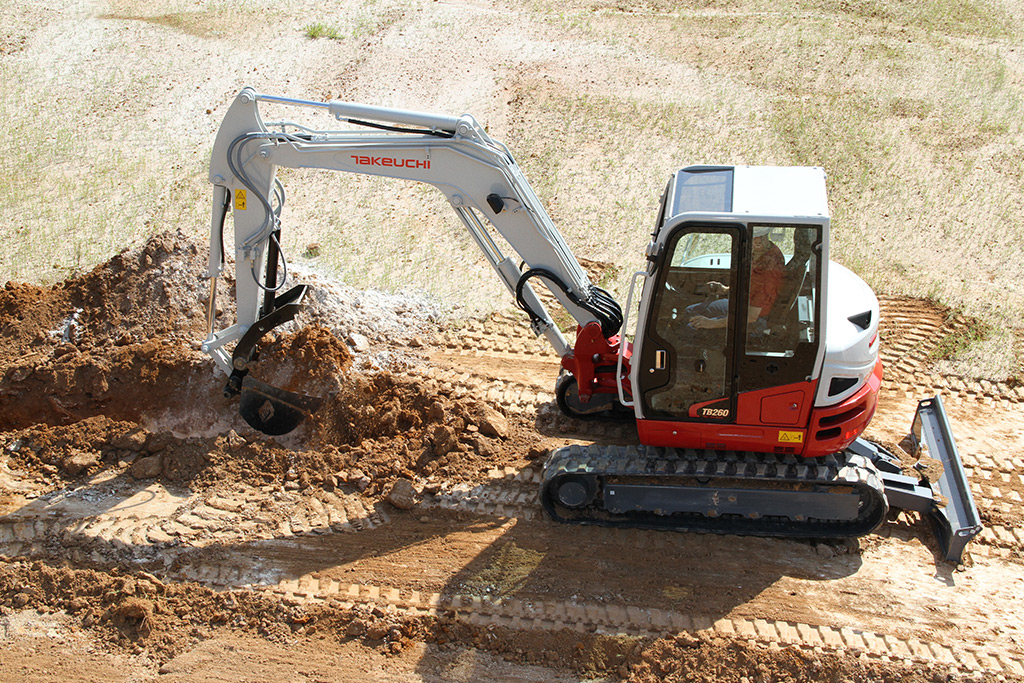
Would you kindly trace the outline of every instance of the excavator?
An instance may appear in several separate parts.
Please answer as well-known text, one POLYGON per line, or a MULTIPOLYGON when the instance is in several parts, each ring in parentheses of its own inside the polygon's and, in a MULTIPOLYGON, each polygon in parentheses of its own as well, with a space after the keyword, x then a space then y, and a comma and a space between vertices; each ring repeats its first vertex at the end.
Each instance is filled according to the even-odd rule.
POLYGON ((226 377, 225 396, 238 398, 240 414, 254 429, 273 435, 287 433, 318 408, 322 399, 276 388, 254 377, 260 339, 301 312, 309 287, 300 283, 284 291, 288 268, 280 239, 285 194, 277 168, 325 169, 427 183, 440 191, 528 320, 534 335, 546 337, 562 361, 554 393, 560 410, 578 419, 636 420, 638 445, 577 444, 551 450, 544 467, 539 498, 549 517, 562 522, 720 533, 805 538, 855 538, 877 529, 892 508, 913 510, 932 520, 944 559, 960 563, 966 546, 982 527, 940 396, 921 400, 899 454, 860 437, 876 410, 881 379, 878 299, 862 279, 829 258, 830 219, 823 168, 693 164, 670 175, 641 267, 633 274, 624 309, 608 292, 594 285, 549 217, 508 148, 492 138, 471 115, 447 116, 339 101, 320 102, 267 95, 245 87, 230 105, 214 142, 209 175, 213 188, 209 265, 208 333, 201 347, 226 377), (216 282, 226 269, 224 226, 229 210, 233 215, 236 322, 217 330, 216 282), (332 116, 342 128, 319 128, 289 120, 264 121, 260 107, 332 116), (578 323, 572 343, 553 321, 536 288, 541 286, 578 323), (638 316, 630 340, 629 312, 638 316))

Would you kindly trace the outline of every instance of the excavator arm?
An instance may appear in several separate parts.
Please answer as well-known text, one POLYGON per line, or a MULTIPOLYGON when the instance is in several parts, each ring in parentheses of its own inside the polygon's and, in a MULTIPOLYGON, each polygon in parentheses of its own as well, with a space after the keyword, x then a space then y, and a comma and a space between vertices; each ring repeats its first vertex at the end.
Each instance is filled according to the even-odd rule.
POLYGON ((254 428, 284 433, 315 405, 301 397, 258 383, 247 375, 256 345, 263 334, 296 316, 307 290, 301 285, 280 293, 278 266, 287 267, 280 248, 281 213, 286 196, 276 176, 277 167, 326 169, 422 182, 438 187, 503 283, 530 317, 534 333, 545 336, 563 359, 572 359, 574 350, 550 317, 529 281, 539 279, 582 328, 613 350, 621 322, 621 308, 607 293, 593 285, 557 230, 507 148, 492 139, 471 116, 450 117, 334 101, 325 103, 262 95, 248 88, 241 91, 227 112, 214 144, 209 177, 214 186, 209 268, 211 287, 208 336, 201 347, 229 377, 226 394, 243 393, 243 414, 254 428), (216 279, 225 269, 223 230, 227 211, 233 211, 236 276, 237 322, 221 331, 215 328, 216 279), (259 103, 320 109, 358 129, 336 131, 318 130, 287 121, 263 122, 259 103), (257 394, 247 411, 244 392, 247 383, 257 394), (488 225, 513 249, 514 253, 505 254, 488 225), (286 420, 281 409, 291 413, 286 420))

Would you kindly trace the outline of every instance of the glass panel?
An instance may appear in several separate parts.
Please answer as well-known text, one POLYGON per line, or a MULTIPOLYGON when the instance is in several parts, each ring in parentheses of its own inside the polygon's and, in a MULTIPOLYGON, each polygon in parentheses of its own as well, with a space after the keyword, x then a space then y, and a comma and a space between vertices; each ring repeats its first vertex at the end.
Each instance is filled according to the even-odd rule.
POLYGON ((679 173, 676 190, 675 213, 698 211, 720 213, 731 213, 732 207, 733 169, 687 170, 679 173))
POLYGON ((802 343, 813 344, 817 304, 818 260, 813 246, 817 241, 819 228, 815 226, 757 225, 751 227, 754 237, 751 249, 751 269, 749 274, 747 355, 793 357, 802 343))
POLYGON ((648 329, 654 330, 649 343, 663 346, 665 369, 656 367, 651 372, 663 369, 666 374, 665 383, 645 393, 646 404, 655 411, 678 417, 687 417, 692 406, 731 396, 731 356, 730 331, 735 310, 731 268, 735 244, 734 231, 708 227, 705 231, 683 233, 672 240, 659 280, 659 288, 648 329))

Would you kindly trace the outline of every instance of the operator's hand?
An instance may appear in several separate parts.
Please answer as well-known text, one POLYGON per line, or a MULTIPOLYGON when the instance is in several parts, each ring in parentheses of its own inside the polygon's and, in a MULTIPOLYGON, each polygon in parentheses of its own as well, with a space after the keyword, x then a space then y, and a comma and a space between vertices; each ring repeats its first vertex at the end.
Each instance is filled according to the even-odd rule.
POLYGON ((699 315, 694 315, 689 320, 689 324, 693 327, 699 329, 713 329, 717 327, 717 319, 714 319, 699 315))
POLYGON ((712 281, 707 283, 708 291, 709 295, 720 296, 727 294, 729 290, 729 287, 717 281, 712 281))

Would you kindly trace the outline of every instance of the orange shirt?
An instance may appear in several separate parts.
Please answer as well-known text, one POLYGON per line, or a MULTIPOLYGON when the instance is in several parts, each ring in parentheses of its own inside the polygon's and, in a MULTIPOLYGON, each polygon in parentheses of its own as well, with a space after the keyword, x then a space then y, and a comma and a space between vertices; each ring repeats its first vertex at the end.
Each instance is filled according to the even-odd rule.
POLYGON ((773 243, 769 242, 770 246, 754 259, 751 269, 749 306, 761 309, 758 317, 764 317, 768 315, 778 295, 784 275, 785 259, 780 249, 773 243))

